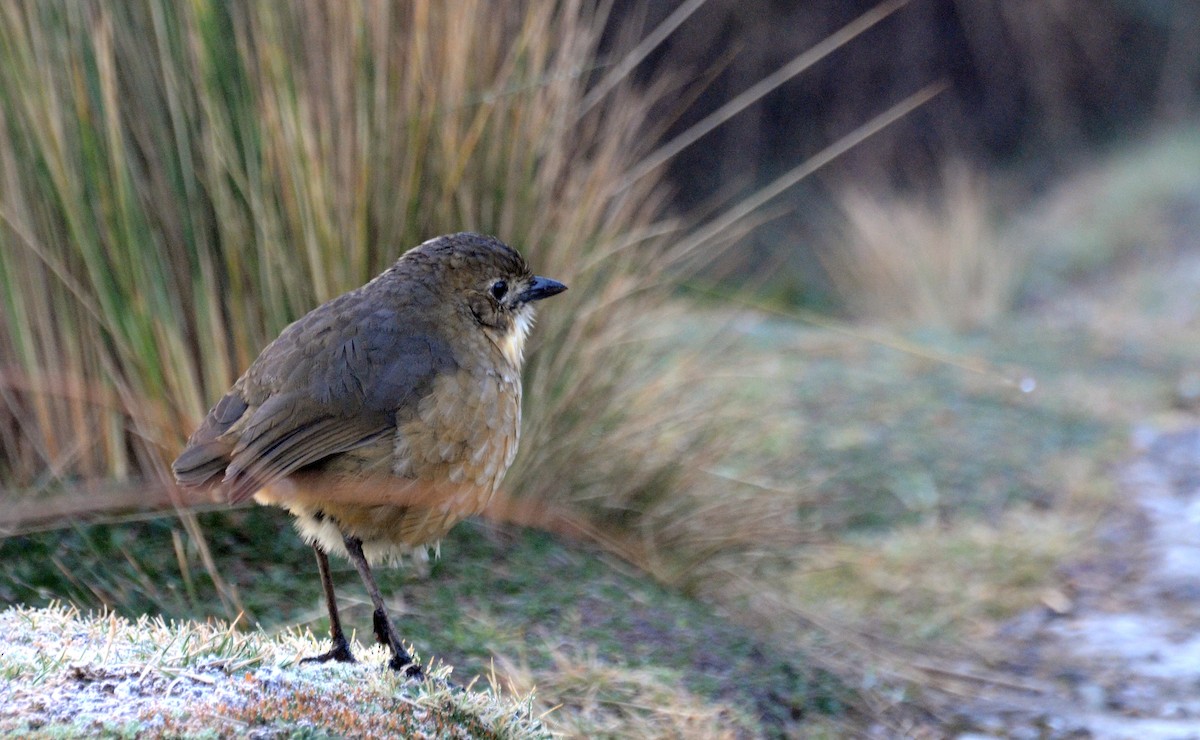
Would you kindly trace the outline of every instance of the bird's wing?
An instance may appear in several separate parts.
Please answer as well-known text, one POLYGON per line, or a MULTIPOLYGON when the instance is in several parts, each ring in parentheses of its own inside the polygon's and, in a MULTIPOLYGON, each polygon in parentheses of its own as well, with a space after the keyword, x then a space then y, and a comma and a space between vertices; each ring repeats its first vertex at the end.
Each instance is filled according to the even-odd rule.
POLYGON ((224 470, 237 439, 225 435, 230 429, 247 411, 248 404, 236 386, 210 410, 201 426, 193 433, 185 449, 174 462, 172 466, 177 482, 186 486, 197 486, 205 484, 224 470))
POLYGON ((397 416, 414 409, 435 378, 453 359, 436 333, 406 324, 385 310, 366 307, 361 310, 328 311, 306 317, 290 327, 262 353, 229 393, 212 410, 174 466, 177 477, 183 484, 201 484, 224 470, 223 485, 232 504, 303 467, 368 443, 396 426, 397 416))

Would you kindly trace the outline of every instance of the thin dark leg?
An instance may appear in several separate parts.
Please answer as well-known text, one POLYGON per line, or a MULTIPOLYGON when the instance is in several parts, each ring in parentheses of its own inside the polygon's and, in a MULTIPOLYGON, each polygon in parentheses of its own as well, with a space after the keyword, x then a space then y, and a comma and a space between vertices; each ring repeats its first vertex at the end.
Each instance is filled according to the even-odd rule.
POLYGON ((330 621, 330 632, 332 643, 332 649, 320 655, 303 659, 301 663, 314 662, 326 662, 330 660, 335 660, 339 662, 355 662, 341 625, 327 554, 314 542, 313 547, 317 560, 330 621))
POLYGON ((376 638, 382 644, 388 645, 393 656, 388 665, 394 670, 404 672, 406 676, 418 677, 422 676, 420 667, 403 647, 388 617, 381 594, 363 553, 361 539, 347 536, 344 541, 349 556, 364 583, 375 608, 373 619, 376 638))

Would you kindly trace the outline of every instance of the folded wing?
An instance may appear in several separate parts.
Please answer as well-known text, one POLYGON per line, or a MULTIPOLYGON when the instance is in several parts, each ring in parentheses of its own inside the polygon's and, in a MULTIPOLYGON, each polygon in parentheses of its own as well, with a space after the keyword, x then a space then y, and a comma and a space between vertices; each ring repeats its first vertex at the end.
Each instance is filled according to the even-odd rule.
POLYGON ((242 501, 258 490, 302 468, 376 440, 413 412, 438 373, 455 369, 451 351, 431 327, 414 326, 401 316, 363 301, 358 305, 340 306, 338 310, 315 311, 286 329, 257 359, 223 399, 215 405, 172 467, 181 485, 211 485, 223 473, 220 483, 232 503, 242 501))

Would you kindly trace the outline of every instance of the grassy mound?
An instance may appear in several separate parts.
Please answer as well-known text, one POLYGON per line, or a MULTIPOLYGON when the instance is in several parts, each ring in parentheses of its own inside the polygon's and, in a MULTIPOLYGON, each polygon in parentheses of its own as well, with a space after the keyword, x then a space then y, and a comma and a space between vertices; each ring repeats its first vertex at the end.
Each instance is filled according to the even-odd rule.
POLYGON ((293 631, 272 638, 261 632, 243 632, 217 620, 202 624, 143 617, 134 622, 113 614, 83 615, 76 610, 58 606, 38 609, 12 608, 0 613, 0 673, 5 679, 6 703, 0 714, 0 732, 27 736, 106 735, 125 737, 225 737, 256 733, 370 737, 546 738, 550 735, 531 713, 531 696, 513 697, 492 686, 483 690, 454 688, 447 683, 449 667, 435 666, 423 682, 406 681, 385 668, 386 658, 383 648, 355 646, 362 662, 355 664, 298 665, 298 658, 322 651, 310 633, 293 631))

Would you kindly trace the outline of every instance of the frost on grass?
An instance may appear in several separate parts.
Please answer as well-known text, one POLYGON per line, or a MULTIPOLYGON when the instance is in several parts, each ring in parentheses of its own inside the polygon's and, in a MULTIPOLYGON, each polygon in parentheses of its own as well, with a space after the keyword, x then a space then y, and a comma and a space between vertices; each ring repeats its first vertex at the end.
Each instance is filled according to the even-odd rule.
POLYGON ((505 696, 494 684, 482 690, 454 688, 447 683, 452 669, 442 664, 428 668, 429 678, 422 682, 407 681, 384 667, 388 657, 381 647, 352 646, 361 662, 354 664, 299 665, 299 659, 325 649, 308 630, 272 637, 259 632, 241 633, 222 623, 167 623, 159 618, 142 617, 136 623, 112 614, 84 615, 68 607, 36 609, 14 607, 0 614, 0 734, 60 734, 64 731, 140 736, 288 736, 296 733, 366 737, 549 737, 539 721, 531 716, 532 694, 522 697, 505 696))

